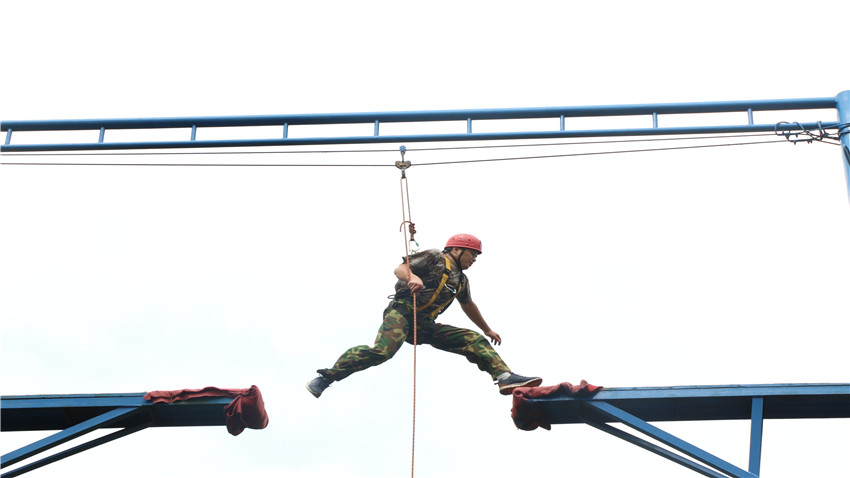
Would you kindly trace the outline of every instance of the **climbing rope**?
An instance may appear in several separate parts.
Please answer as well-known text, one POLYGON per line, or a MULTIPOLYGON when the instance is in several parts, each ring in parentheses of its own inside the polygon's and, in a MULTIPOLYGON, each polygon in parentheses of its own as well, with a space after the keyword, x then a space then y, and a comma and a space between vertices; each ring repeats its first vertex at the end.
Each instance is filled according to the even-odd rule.
MULTIPOLYGON (((401 146, 400 150, 402 159, 394 164, 401 170, 400 188, 401 192, 402 218, 403 220, 401 224, 400 229, 403 233, 405 241, 405 255, 407 267, 407 276, 409 284, 412 274, 410 263, 410 244, 414 243, 418 249, 418 244, 415 240, 415 225, 412 221, 408 184, 406 174, 406 169, 410 167, 411 163, 403 159, 406 151, 405 146, 401 146), (408 225, 406 230, 404 225, 408 225), (408 232, 410 236, 408 240, 408 232)), ((417 332, 417 313, 416 294, 412 294, 413 300, 413 382, 412 427, 411 450, 411 478, 414 476, 415 453, 416 404, 417 346, 418 341, 417 332)))

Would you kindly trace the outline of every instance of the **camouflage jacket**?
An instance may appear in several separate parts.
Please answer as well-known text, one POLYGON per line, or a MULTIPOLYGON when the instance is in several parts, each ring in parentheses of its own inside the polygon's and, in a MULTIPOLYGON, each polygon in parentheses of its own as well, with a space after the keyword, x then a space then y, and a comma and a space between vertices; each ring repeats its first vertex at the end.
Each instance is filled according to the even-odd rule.
MULTIPOLYGON (((446 254, 434 249, 424 251, 410 256, 411 271, 423 281, 425 288, 416 294, 418 314, 437 315, 446 309, 449 303, 456 297, 461 304, 471 303, 471 297, 468 279, 458 267, 452 263, 449 271, 446 266, 446 254), (446 283, 437 291, 445 272, 449 272, 446 283), (429 302, 433 302, 428 307, 422 308, 429 302), (433 301, 436 292, 436 297, 433 301)), ((398 280, 395 286, 395 301, 408 305, 412 304, 412 295, 409 290, 407 281, 398 280)), ((407 261, 403 259, 403 264, 407 261)))

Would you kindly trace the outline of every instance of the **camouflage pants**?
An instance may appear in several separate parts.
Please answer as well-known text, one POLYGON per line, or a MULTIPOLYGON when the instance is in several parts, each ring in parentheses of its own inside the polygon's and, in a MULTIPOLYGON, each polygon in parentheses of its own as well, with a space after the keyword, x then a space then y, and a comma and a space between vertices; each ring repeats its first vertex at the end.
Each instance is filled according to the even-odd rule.
MULTIPOLYGON (((354 373, 382 363, 393 357, 405 341, 409 343, 413 343, 413 336, 409 325, 412 320, 412 313, 402 305, 392 304, 384 311, 384 319, 373 346, 364 345, 352 347, 341 355, 332 368, 316 371, 330 380, 339 381, 354 373)), ((504 372, 510 372, 509 368, 483 335, 473 331, 437 323, 427 317, 418 319, 417 344, 429 344, 435 348, 465 356, 469 362, 476 364, 480 370, 487 372, 494 378, 504 372)))

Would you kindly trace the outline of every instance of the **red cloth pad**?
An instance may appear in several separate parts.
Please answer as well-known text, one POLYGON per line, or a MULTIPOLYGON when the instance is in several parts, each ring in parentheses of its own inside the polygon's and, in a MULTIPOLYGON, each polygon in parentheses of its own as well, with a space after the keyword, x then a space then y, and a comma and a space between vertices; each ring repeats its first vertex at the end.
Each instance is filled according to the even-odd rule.
POLYGON ((231 435, 239 435, 245 428, 262 429, 268 425, 269 420, 260 391, 256 385, 252 385, 250 389, 221 389, 214 387, 207 387, 203 389, 186 389, 170 391, 154 391, 146 394, 143 399, 157 403, 171 403, 179 401, 205 397, 234 397, 232 401, 224 407, 226 428, 231 435))
POLYGON ((583 379, 577 386, 566 381, 556 386, 533 387, 520 387, 513 390, 513 398, 512 418, 519 429, 531 431, 539 427, 550 430, 552 425, 546 419, 540 407, 529 400, 533 399, 549 397, 566 396, 580 398, 592 397, 602 387, 589 384, 583 379))

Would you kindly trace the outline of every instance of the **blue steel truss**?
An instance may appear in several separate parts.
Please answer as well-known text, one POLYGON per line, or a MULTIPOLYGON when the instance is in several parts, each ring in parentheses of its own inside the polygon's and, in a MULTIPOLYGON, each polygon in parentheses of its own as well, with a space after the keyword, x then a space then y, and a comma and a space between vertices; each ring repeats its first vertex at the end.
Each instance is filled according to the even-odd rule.
POLYGON ((2 432, 17 431, 62 430, 52 435, 4 455, 0 459, 0 468, 11 466, 96 430, 106 428, 118 428, 119 430, 54 454, 2 474, 2 478, 14 477, 149 427, 188 426, 217 426, 225 424, 224 407, 233 400, 227 397, 200 398, 169 404, 155 404, 144 400, 144 393, 128 394, 5 396, 0 399, 0 428, 2 432))
POLYGON ((848 190, 850 194, 850 90, 839 93, 836 97, 797 99, 629 105, 548 107, 531 108, 323 114, 127 119, 97 119, 14 121, 0 121, 0 131, 6 133, 0 152, 9 153, 59 151, 100 151, 109 150, 285 146, 376 143, 445 142, 485 140, 518 140, 558 138, 639 136, 809 131, 836 130, 841 142, 848 190), (745 113, 747 120, 735 124, 680 127, 659 127, 659 117, 665 115, 735 112, 745 113), (808 110, 813 109, 835 109, 839 120, 788 124, 782 123, 754 124, 754 112, 808 110), (544 118, 559 119, 561 127, 535 131, 476 132, 472 126, 485 124, 489 120, 527 120, 544 118), (97 141, 92 140, 73 143, 20 143, 13 140, 14 132, 89 131, 97 134, 97 141), (279 128, 276 137, 248 139, 197 139, 199 130, 207 128, 223 128, 251 127, 274 126, 279 128), (645 117, 644 127, 572 130, 565 127, 566 118, 625 117, 645 117), (185 129, 184 140, 118 142, 110 140, 109 132, 117 130, 153 130, 158 129, 185 129), (290 137, 290 127, 359 125, 367 127, 373 133, 354 136, 326 135, 322 136, 290 137), (380 126, 390 124, 416 124, 424 128, 438 122, 465 124, 465 131, 460 130, 454 133, 382 134, 380 126))
POLYGON ((678 387, 625 388, 602 389, 591 398, 576 398, 564 396, 531 399, 529 404, 541 410, 547 422, 554 424, 584 423, 677 463, 700 474, 714 478, 756 478, 760 473, 763 419, 822 418, 850 418, 850 384, 776 384, 769 385, 688 386, 678 387), (664 421, 729 420, 732 419, 751 419, 750 449, 748 471, 740 468, 649 423, 664 421), (673 449, 665 448, 607 423, 619 422, 673 449))
POLYGON ((782 111, 838 108, 842 101, 847 104, 850 91, 846 91, 837 97, 798 99, 633 105, 549 107, 531 108, 320 114, 128 119, 92 119, 0 122, 0 131, 6 132, 6 140, 0 151, 5 152, 189 148, 384 143, 491 140, 697 134, 767 132, 796 130, 799 126, 811 130, 839 128, 840 122, 828 121, 793 124, 754 124, 753 113, 763 111, 782 111), (732 112, 746 113, 747 122, 722 126, 658 127, 658 117, 664 115, 732 112), (13 141, 13 132, 52 131, 67 131, 72 130, 98 132, 97 142, 28 144, 13 141), (474 132, 473 124, 489 120, 525 120, 542 118, 560 119, 560 127, 541 131, 474 132), (626 116, 646 116, 645 126, 625 129, 570 130, 565 127, 565 118, 620 117, 626 116), (278 126, 280 134, 274 138, 197 140, 198 131, 204 128, 249 127, 254 126, 278 126), (173 141, 109 142, 110 130, 146 130, 166 129, 185 129, 185 139, 173 141), (356 136, 332 136, 290 137, 290 127, 310 125, 348 125, 365 124, 373 133, 356 136), (380 134, 381 124, 415 123, 425 128, 436 122, 457 122, 466 128, 455 133, 431 133, 396 135, 380 134))

